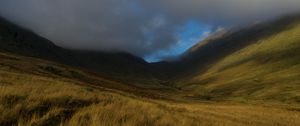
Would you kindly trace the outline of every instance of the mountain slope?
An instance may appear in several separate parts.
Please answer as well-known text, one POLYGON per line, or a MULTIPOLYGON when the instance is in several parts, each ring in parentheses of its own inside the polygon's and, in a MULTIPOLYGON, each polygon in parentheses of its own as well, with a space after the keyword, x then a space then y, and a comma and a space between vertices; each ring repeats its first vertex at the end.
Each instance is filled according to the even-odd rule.
POLYGON ((271 21, 249 26, 239 30, 233 31, 228 31, 209 38, 199 43, 190 49, 182 55, 180 60, 173 62, 165 63, 165 66, 162 65, 161 69, 167 68, 166 72, 167 71, 171 70, 170 75, 175 77, 173 79, 179 78, 184 78, 198 74, 203 73, 213 65, 225 57, 250 45, 254 44, 259 40, 273 36, 283 31, 288 30, 296 23, 300 21, 300 16, 298 15, 289 16, 283 17, 277 20, 271 21))
POLYGON ((15 25, 4 19, 0 18, 0 50, 6 52, 14 53, 26 56, 35 57, 50 60, 65 64, 83 68, 91 70, 97 72, 103 76, 124 82, 127 82, 133 84, 139 84, 151 86, 152 85, 160 85, 160 81, 158 83, 154 76, 153 70, 143 59, 139 58, 127 53, 116 52, 112 53, 104 52, 100 52, 73 50, 66 49, 59 47, 55 45, 50 41, 37 35, 30 31, 15 25))
POLYGON ((250 33, 238 31, 237 33, 232 33, 218 39, 204 43, 197 47, 196 51, 190 52, 182 59, 188 59, 184 63, 193 64, 191 69, 197 70, 197 72, 190 73, 179 81, 177 86, 189 92, 189 96, 201 98, 213 99, 256 100, 267 100, 291 103, 300 103, 300 51, 300 16, 293 16, 291 17, 286 17, 271 23, 255 26, 250 28, 250 33), (232 46, 237 45, 238 48, 232 46))
POLYGON ((174 100, 169 99, 175 95, 173 91, 159 89, 155 90, 150 90, 146 88, 140 88, 106 79, 94 73, 44 60, 5 53, 0 53, 0 126, 11 126, 15 125, 30 126, 75 126, 96 126, 101 125, 114 126, 122 125, 137 126, 146 125, 164 126, 168 125, 177 126, 193 126, 197 125, 226 126, 250 126, 281 125, 298 126, 300 123, 299 117, 300 117, 297 106, 280 106, 268 104, 268 106, 225 102, 224 103, 210 102, 205 103, 192 100, 182 101, 182 99, 174 100))
POLYGON ((273 21, 255 25, 236 31, 227 32, 208 39, 195 46, 185 53, 179 61, 150 64, 141 59, 125 53, 109 53, 99 52, 77 51, 64 49, 56 46, 46 39, 42 38, 27 30, 18 27, 2 19, 0 25, 0 50, 28 56, 36 57, 54 61, 68 65, 87 69, 92 71, 96 71, 99 76, 131 85, 137 85, 144 88, 148 87, 156 89, 181 89, 186 92, 178 95, 188 95, 196 98, 213 99, 256 99, 260 100, 265 99, 284 101, 299 102, 298 86, 299 80, 297 77, 300 71, 298 66, 299 62, 299 29, 300 15, 289 16, 273 21), (277 73, 281 70, 292 75, 286 77, 277 73), (279 82, 286 83, 280 86, 279 82), (282 92, 287 94, 281 97, 282 92), (269 76, 274 78, 268 80, 269 76), (295 89, 288 90, 289 87, 295 89), (263 94, 265 91, 270 93, 263 94))

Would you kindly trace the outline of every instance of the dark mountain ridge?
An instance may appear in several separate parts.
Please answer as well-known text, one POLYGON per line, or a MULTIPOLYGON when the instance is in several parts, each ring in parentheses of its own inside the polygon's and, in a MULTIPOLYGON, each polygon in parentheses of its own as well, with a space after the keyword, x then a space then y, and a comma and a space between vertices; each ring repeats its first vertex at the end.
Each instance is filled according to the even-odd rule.
POLYGON ((67 49, 57 46, 52 42, 42 37, 37 35, 33 32, 27 29, 18 26, 14 24, 3 18, 0 18, 0 51, 7 52, 26 56, 40 58, 55 61, 64 64, 79 67, 97 72, 101 75, 107 77, 115 79, 122 81, 128 81, 132 83, 136 82, 138 83, 139 79, 153 79, 153 69, 150 68, 148 63, 141 58, 132 55, 128 53, 118 52, 98 52, 94 51, 74 50, 67 49))
POLYGON ((210 37, 205 40, 200 42, 191 48, 183 54, 179 60, 172 62, 161 62, 152 65, 161 70, 161 72, 165 72, 165 78, 171 80, 175 80, 175 81, 179 79, 192 77, 194 75, 203 73, 212 66, 216 63, 221 60, 225 57, 246 47, 252 44, 257 43, 260 39, 268 37, 286 30, 291 28, 295 25, 300 21, 300 14, 291 15, 279 18, 277 20, 269 21, 243 28, 238 30, 232 31, 228 31, 224 33, 215 35, 210 37))
POLYGON ((29 30, 20 27, 0 17, 0 50, 3 51, 27 56, 40 58, 55 61, 64 64, 83 68, 97 72, 102 76, 130 83, 153 85, 158 84, 169 85, 174 83, 175 81, 191 77, 203 73, 213 65, 227 56, 252 44, 254 44, 260 39, 273 35, 290 28, 297 22, 300 20, 300 15, 296 14, 280 18, 276 20, 258 24, 234 31, 230 31, 210 37, 207 39, 194 46, 181 56, 180 60, 169 62, 147 63, 141 58, 132 55, 128 53, 117 52, 113 53, 105 52, 96 52, 90 51, 65 49, 57 46, 50 41, 37 35, 29 30))

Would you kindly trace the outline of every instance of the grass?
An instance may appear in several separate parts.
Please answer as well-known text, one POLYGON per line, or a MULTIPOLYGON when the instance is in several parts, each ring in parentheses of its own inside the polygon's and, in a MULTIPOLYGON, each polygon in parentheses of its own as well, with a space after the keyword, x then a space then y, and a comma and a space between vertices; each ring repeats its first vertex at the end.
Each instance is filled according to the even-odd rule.
POLYGON ((113 126, 117 125, 128 126, 172 126, 176 125, 181 126, 205 125, 220 126, 239 126, 243 125, 247 126, 259 125, 263 126, 267 125, 290 126, 295 126, 300 125, 300 113, 297 106, 278 105, 268 104, 264 105, 256 103, 216 102, 204 102, 199 100, 185 99, 174 94, 170 91, 161 89, 153 94, 148 92, 153 92, 152 89, 134 89, 138 87, 131 87, 127 85, 97 77, 91 73, 73 68, 67 67, 61 65, 46 61, 6 54, 0 54, 0 126, 8 126, 12 125, 25 126, 43 126, 47 125, 52 126, 72 126, 76 125, 83 126, 113 126), (116 87, 122 87, 122 90, 116 87), (145 90, 138 92, 136 90, 145 90), (153 95, 158 94, 158 96, 153 95))
POLYGON ((288 29, 277 33, 273 35, 256 41, 250 45, 225 57, 212 66, 203 74, 199 74, 188 80, 184 80, 185 82, 180 84, 179 86, 188 91, 195 97, 206 96, 208 95, 215 99, 238 100, 254 100, 277 101, 289 104, 299 104, 300 98, 300 79, 299 81, 300 71, 300 23, 298 22, 288 29))
POLYGON ((223 103, 174 102, 166 100, 158 100, 138 97, 130 94, 119 94, 108 91, 97 89, 92 90, 84 86, 74 85, 74 83, 61 80, 55 80, 47 77, 30 75, 23 76, 19 74, 1 71, 1 77, 9 76, 1 79, 0 94, 0 125, 17 125, 21 126, 34 125, 40 126, 49 125, 68 125, 72 126, 77 125, 84 126, 88 125, 93 126, 103 125, 110 126, 120 125, 129 126, 138 126, 143 125, 150 126, 159 125, 163 126, 170 125, 178 125, 182 126, 191 125, 214 125, 219 126, 262 125, 284 125, 295 126, 300 124, 300 112, 295 110, 290 110, 283 108, 258 106, 242 104, 223 103), (3 85, 4 81, 7 84, 3 85))

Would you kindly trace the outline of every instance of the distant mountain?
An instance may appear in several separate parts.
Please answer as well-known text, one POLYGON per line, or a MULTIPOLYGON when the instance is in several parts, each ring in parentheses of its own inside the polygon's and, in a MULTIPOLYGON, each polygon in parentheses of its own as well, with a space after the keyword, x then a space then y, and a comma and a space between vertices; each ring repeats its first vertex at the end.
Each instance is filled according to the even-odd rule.
POLYGON ((169 76, 173 82, 177 83, 177 87, 188 92, 189 96, 201 98, 214 99, 221 99, 225 98, 236 99, 256 99, 273 100, 291 102, 300 102, 300 87, 299 89, 300 81, 300 15, 293 15, 280 18, 280 19, 251 26, 235 31, 228 32, 203 41, 186 52, 182 57, 181 61, 157 64, 158 68, 165 68, 169 76))
POLYGON ((113 53, 103 52, 98 52, 79 50, 71 50, 62 48, 55 45, 50 41, 34 33, 27 29, 18 26, 0 17, 0 51, 13 53, 31 57, 35 57, 55 61, 64 64, 84 68, 89 70, 94 71, 104 76, 122 81, 127 81, 131 83, 147 84, 152 83, 150 84, 156 83, 156 81, 153 74, 154 74, 153 69, 150 68, 148 63, 141 58, 132 55, 128 53, 117 52, 113 53), (144 81, 145 78, 148 81, 144 81))

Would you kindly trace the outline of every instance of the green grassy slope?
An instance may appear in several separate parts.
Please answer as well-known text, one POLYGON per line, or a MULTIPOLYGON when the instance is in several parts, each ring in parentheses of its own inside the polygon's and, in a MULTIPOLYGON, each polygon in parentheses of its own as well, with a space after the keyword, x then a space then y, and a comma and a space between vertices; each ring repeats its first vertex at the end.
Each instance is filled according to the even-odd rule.
MULTIPOLYGON (((242 48, 222 57, 215 62, 208 65, 207 69, 203 72, 190 76, 182 80, 178 83, 179 87, 191 92, 190 96, 197 97, 202 97, 210 99, 218 99, 251 100, 263 100, 278 101, 290 103, 300 103, 300 20, 296 18, 297 19, 285 26, 285 30, 278 31, 270 35, 253 40, 250 44, 242 48)), ((272 28, 268 30, 272 33, 272 28)), ((217 47, 214 51, 219 51, 217 47)))

